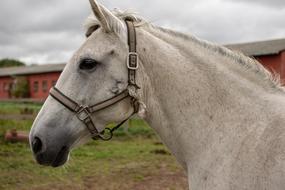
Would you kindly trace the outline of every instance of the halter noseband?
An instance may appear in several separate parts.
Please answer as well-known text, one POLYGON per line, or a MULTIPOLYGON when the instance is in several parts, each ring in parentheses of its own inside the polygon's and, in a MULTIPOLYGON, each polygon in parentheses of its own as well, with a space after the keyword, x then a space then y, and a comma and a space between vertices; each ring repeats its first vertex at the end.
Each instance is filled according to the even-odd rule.
MULTIPOLYGON (((106 141, 112 139, 113 135, 113 132, 117 129, 124 123, 133 115, 138 112, 138 104, 137 99, 129 94, 128 88, 119 94, 111 98, 91 106, 83 106, 79 104, 75 101, 63 94, 60 90, 53 86, 50 91, 50 95, 61 104, 67 108, 72 112, 76 114, 77 118, 85 124, 87 128, 90 132, 93 140, 101 139, 106 141), (105 131, 99 132, 95 125, 92 115, 93 114, 109 107, 129 97, 131 98, 131 103, 134 108, 134 112, 125 120, 112 129, 107 128, 103 130, 105 131), (107 136, 105 135, 107 130, 108 133, 107 136)), ((136 34, 135 27, 132 21, 126 19, 126 23, 128 32, 128 39, 129 51, 127 60, 128 76, 128 87, 133 86, 137 89, 139 88, 136 82, 136 71, 138 68, 138 55, 136 49, 136 34)))

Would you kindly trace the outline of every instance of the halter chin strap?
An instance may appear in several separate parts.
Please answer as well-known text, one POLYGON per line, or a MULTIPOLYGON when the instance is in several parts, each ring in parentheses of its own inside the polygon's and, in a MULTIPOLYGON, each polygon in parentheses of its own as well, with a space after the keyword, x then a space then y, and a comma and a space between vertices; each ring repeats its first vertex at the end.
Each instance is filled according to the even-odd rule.
MULTIPOLYGON (((111 98, 91 106, 85 106, 78 104, 78 103, 62 93, 60 90, 53 86, 50 91, 50 96, 51 96, 60 103, 72 112, 76 114, 77 118, 85 124, 87 128, 90 132, 94 140, 101 139, 106 141, 112 139, 114 130, 116 130, 136 113, 138 112, 138 101, 133 97, 129 94, 128 88, 119 94, 111 98), (93 114, 109 107, 127 98, 131 98, 131 104, 134 108, 134 112, 125 120, 120 123, 115 127, 111 129, 109 128, 104 129, 104 131, 100 131, 96 128, 94 120, 92 116, 93 114)), ((127 59, 128 77, 128 87, 133 85, 136 89, 140 89, 136 83, 136 71, 138 68, 138 55, 136 51, 136 34, 135 27, 132 21, 126 19, 126 23, 128 32, 128 39, 129 51, 127 59)))

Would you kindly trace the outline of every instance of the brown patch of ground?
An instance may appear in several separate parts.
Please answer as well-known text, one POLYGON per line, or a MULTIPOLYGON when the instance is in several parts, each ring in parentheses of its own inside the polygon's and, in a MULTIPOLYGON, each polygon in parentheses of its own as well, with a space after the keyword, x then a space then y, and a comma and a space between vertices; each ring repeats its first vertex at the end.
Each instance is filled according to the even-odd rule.
POLYGON ((184 190, 188 189, 187 179, 183 171, 169 171, 165 168, 155 169, 155 167, 153 172, 149 173, 139 172, 141 171, 136 172, 131 169, 124 169, 120 171, 114 173, 108 176, 104 175, 88 176, 84 176, 81 181, 81 183, 72 182, 63 184, 53 184, 40 186, 32 188, 32 190, 94 190, 163 190, 184 190))
POLYGON ((156 150, 152 150, 151 153, 165 155, 171 155, 169 152, 164 149, 154 149, 156 150))
POLYGON ((155 176, 149 176, 147 177, 142 181, 134 185, 129 189, 140 190, 175 190, 184 190, 188 188, 187 181, 185 174, 182 172, 162 172, 161 175, 155 176))
MULTIPOLYGON (((145 176, 138 174, 126 174, 124 177, 124 174, 115 174, 109 177, 103 176, 96 176, 98 177, 91 176, 85 177, 84 182, 84 190, 119 190, 117 189, 124 190, 179 190, 183 190, 188 189, 187 179, 185 175, 182 171, 170 172, 172 171, 164 171, 163 169, 158 172, 154 172, 157 174, 152 174, 145 176)), ((134 172, 129 172, 132 173, 134 172)))

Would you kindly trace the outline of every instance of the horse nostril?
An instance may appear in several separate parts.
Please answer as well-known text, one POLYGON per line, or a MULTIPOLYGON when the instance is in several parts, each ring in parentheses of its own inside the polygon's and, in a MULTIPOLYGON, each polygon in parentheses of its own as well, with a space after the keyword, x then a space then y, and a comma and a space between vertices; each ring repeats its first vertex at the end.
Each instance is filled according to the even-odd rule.
POLYGON ((36 154, 41 151, 42 147, 42 141, 37 137, 36 136, 32 142, 32 148, 34 153, 36 154))

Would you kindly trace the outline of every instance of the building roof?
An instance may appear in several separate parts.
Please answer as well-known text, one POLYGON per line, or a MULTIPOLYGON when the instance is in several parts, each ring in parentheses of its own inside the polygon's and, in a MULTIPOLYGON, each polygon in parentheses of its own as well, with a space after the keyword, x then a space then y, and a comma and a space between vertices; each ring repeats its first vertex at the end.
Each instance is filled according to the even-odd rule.
POLYGON ((275 40, 272 40, 256 42, 245 43, 235 44, 230 44, 225 46, 233 50, 237 50, 245 54, 245 55, 252 56, 272 55, 276 55, 285 50, 285 39, 279 39, 275 40))
POLYGON ((64 68, 66 64, 48 64, 44 65, 34 65, 30 66, 16 67, 4 68, 0 69, 0 77, 9 76, 17 76, 26 75, 37 74, 46 73, 57 72, 61 72, 64 68))

